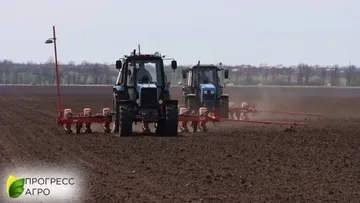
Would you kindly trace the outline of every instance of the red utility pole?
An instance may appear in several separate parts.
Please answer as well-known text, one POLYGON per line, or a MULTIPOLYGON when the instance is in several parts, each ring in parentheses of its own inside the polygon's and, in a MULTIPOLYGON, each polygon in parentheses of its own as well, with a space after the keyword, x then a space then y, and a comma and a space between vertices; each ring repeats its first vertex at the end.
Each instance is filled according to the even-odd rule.
POLYGON ((56 78, 57 94, 58 109, 59 117, 63 116, 62 115, 61 105, 60 92, 60 82, 59 78, 58 61, 57 52, 57 48, 56 39, 57 41, 56 34, 56 30, 54 25, 53 28, 53 38, 48 39, 45 43, 49 44, 52 43, 54 44, 54 48, 55 62, 56 78))

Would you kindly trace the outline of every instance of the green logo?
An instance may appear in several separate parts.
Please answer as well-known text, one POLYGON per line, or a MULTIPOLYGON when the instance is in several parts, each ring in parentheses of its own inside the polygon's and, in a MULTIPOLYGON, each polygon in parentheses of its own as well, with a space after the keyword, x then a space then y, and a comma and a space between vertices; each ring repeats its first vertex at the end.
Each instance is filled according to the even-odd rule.
POLYGON ((24 189, 25 179, 23 178, 19 179, 11 175, 8 177, 7 184, 7 188, 6 186, 7 192, 11 198, 18 198, 23 193, 24 189))

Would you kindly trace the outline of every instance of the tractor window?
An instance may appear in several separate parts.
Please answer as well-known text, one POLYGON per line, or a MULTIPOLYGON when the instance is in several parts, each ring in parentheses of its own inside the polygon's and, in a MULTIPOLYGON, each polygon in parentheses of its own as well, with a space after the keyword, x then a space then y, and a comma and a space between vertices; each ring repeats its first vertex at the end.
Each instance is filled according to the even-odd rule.
POLYGON ((120 85, 121 81, 121 72, 119 72, 118 75, 116 82, 116 85, 120 85))
POLYGON ((131 63, 129 63, 128 66, 128 73, 126 74, 127 80, 127 86, 131 86, 129 87, 133 86, 134 82, 133 80, 134 70, 134 65, 131 63))
POLYGON ((120 85, 123 80, 123 76, 124 68, 123 68, 119 71, 118 76, 116 81, 116 85, 120 85))
POLYGON ((193 79, 193 86, 196 87, 199 85, 198 78, 198 73, 195 69, 192 75, 193 79))
MULTIPOLYGON (((162 82, 161 71, 161 61, 159 60, 139 60, 135 62, 136 70, 136 77, 137 83, 152 83, 158 85, 156 86, 161 86, 163 81, 162 82)), ((134 64, 129 64, 129 70, 131 69, 133 74, 133 72, 134 66, 130 66, 134 64)), ((132 80, 132 76, 131 79, 131 85, 133 84, 132 80)))
POLYGON ((216 71, 218 70, 214 69, 202 69, 200 72, 200 83, 203 84, 217 84, 218 82, 217 76, 216 75, 216 71))

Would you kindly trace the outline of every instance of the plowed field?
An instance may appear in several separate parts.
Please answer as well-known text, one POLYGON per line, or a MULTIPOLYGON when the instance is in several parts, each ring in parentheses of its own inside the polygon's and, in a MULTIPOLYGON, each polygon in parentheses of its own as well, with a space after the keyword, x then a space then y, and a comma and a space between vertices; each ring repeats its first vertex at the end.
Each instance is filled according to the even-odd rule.
MULTIPOLYGON (((309 127, 299 127, 296 132, 285 132, 286 126, 235 123, 223 124, 207 133, 183 134, 177 137, 137 136, 121 138, 113 134, 107 135, 102 133, 65 135, 62 128, 56 125, 56 96, 41 94, 37 95, 14 93, 0 96, 0 170, 11 167, 52 166, 73 166, 81 170, 87 182, 87 195, 83 198, 84 202, 223 202, 227 203, 238 202, 360 202, 360 151, 359 126, 360 98, 308 97, 284 97, 278 96, 265 99, 257 95, 249 95, 250 103, 255 102, 261 108, 289 111, 308 111, 325 114, 327 118, 313 119, 309 127)), ((102 95, 64 95, 63 106, 79 111, 86 106, 99 111, 103 107, 111 107, 111 92, 107 98, 102 95)), ((272 120, 290 120, 274 114, 272 120)), ((303 122, 303 116, 290 118, 303 122)), ((267 117, 258 115, 256 119, 267 117)), ((95 126, 94 130, 100 129, 95 126)))

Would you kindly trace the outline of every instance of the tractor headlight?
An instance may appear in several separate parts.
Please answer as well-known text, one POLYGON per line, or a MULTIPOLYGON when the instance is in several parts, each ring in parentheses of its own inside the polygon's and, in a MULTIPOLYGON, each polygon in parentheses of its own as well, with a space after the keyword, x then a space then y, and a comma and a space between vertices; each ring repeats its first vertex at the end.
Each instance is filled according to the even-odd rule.
POLYGON ((212 90, 211 93, 212 94, 214 94, 216 92, 212 90))
POLYGON ((138 99, 136 99, 136 103, 139 104, 140 104, 140 100, 138 99))
POLYGON ((159 102, 159 104, 163 104, 163 100, 160 99, 159 102))

